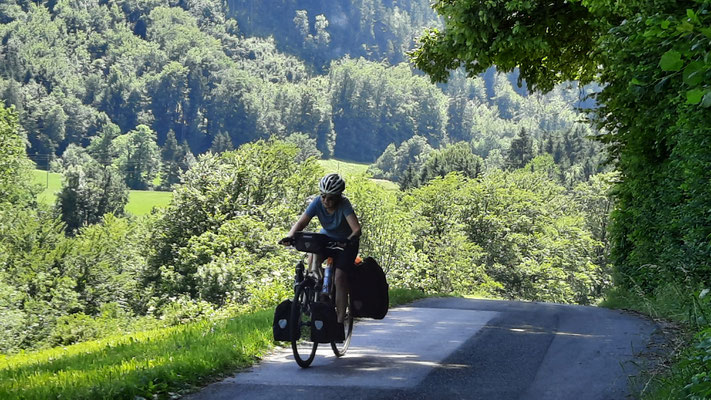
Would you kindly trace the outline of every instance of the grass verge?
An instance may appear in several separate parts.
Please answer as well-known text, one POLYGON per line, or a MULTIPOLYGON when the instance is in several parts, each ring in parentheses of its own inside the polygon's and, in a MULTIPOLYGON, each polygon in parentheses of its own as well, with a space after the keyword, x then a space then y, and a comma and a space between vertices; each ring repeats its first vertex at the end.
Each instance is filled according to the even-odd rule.
POLYGON ((640 291, 617 288, 610 291, 601 305, 610 308, 633 310, 649 316, 655 320, 660 328, 660 332, 664 339, 657 351, 652 352, 647 363, 642 365, 642 373, 631 382, 633 388, 638 388, 638 398, 645 400, 678 399, 711 399, 711 300, 708 291, 697 290, 677 284, 669 284, 658 288, 652 295, 645 295, 640 291))
MULTIPOLYGON (((0 357, 0 399, 99 399, 173 398, 213 381, 227 374, 251 365, 273 347, 271 327, 274 310, 265 310, 220 320, 196 322, 182 326, 143 332, 41 351, 0 357)), ((428 296, 418 291, 403 289, 394 289, 389 292, 391 306, 401 305, 428 296)))

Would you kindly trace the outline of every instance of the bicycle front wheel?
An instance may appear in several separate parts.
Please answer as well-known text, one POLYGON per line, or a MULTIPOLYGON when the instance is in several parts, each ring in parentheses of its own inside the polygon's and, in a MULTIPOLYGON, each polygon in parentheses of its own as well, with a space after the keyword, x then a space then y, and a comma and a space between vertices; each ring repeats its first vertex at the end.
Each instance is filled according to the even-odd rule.
POLYGON ((303 368, 307 368, 312 363, 319 343, 311 341, 311 337, 312 315, 310 305, 314 299, 314 289, 299 284, 296 289, 291 311, 290 324, 292 328, 291 335, 292 340, 291 343, 294 357, 298 365, 303 368))
POLYGON ((345 355, 349 347, 351 340, 353 328, 354 320, 351 310, 350 297, 349 295, 344 319, 345 339, 342 343, 335 342, 331 342, 331 346, 334 353, 337 357, 341 357, 345 355))

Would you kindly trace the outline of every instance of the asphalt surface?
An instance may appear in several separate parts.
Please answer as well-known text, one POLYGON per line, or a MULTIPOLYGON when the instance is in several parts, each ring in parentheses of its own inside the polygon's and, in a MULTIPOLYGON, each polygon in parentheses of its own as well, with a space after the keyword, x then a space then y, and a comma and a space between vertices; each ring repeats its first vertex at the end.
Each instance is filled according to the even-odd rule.
POLYGON ((657 330, 656 324, 636 315, 601 308, 540 303, 497 301, 454 298, 423 299, 405 307, 392 309, 384 320, 361 320, 356 323, 350 349, 344 358, 336 358, 328 345, 320 345, 311 368, 302 369, 296 365, 289 347, 279 349, 249 370, 209 386, 187 398, 191 400, 259 399, 482 399, 490 400, 517 399, 613 400, 634 398, 630 393, 630 378, 636 375, 657 330))

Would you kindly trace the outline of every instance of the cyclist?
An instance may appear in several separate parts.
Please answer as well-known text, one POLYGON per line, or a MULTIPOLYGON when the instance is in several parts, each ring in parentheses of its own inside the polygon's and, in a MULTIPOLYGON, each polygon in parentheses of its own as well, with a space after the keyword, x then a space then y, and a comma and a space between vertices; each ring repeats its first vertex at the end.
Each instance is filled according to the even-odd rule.
POLYGON ((323 177, 319 184, 320 196, 314 199, 291 229, 284 243, 288 245, 295 233, 306 228, 313 217, 317 215, 322 227, 321 232, 340 244, 343 250, 328 249, 324 254, 317 255, 317 265, 321 265, 325 257, 332 257, 335 270, 334 282, 336 289, 336 299, 337 319, 342 333, 348 292, 348 282, 347 275, 353 267, 359 248, 359 239, 361 232, 361 226, 348 198, 343 195, 345 188, 345 182, 340 175, 332 173, 323 177))

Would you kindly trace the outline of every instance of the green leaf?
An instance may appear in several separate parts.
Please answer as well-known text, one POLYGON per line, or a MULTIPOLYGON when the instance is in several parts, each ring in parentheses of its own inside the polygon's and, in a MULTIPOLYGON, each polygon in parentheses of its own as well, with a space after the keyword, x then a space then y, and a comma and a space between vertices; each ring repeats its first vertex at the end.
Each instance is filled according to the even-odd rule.
POLYGON ((674 71, 672 72, 680 71, 683 65, 683 61, 681 59, 681 55, 678 51, 670 50, 663 54, 659 63, 659 64, 663 71, 674 71))
POLYGON ((664 88, 664 87, 669 80, 670 78, 670 76, 666 76, 655 85, 654 89, 656 93, 660 93, 664 88))
POLYGON ((711 91, 707 91, 702 100, 702 107, 707 108, 711 107, 711 91))
POLYGON ((646 84, 635 78, 633 78, 630 83, 633 85, 643 86, 646 84))
POLYGON ((670 21, 669 20, 665 20, 661 22, 661 27, 664 29, 668 29, 670 25, 670 21))
POLYGON ((694 30, 694 26, 690 23, 688 21, 684 21, 677 27, 677 31, 681 33, 688 33, 693 31, 694 30))
POLYGON ((704 75, 706 71, 702 62, 698 61, 694 61, 689 64, 684 70, 683 75, 683 79, 684 83, 691 87, 694 87, 698 85, 703 81, 704 75))
POLYGON ((694 105, 699 104, 704 96, 704 91, 700 89, 694 89, 687 91, 687 99, 686 104, 689 104, 694 105))
POLYGON ((692 20, 696 18, 696 16, 695 12, 691 9, 687 9, 686 11, 687 13, 687 17, 692 20))

